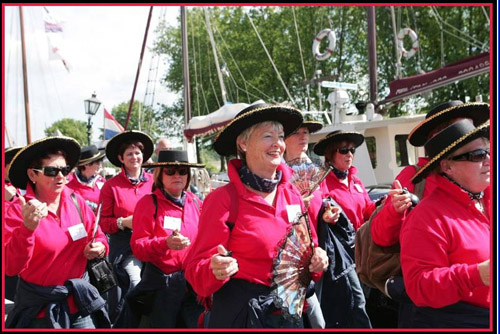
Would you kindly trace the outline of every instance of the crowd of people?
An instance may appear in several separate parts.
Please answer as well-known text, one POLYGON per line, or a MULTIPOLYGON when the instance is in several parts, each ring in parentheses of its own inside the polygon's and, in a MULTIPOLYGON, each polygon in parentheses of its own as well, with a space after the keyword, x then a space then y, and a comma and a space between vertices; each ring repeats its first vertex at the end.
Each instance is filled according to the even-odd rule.
POLYGON ((6 328, 324 328, 372 328, 395 319, 379 319, 384 313, 372 314, 366 305, 373 290, 400 307, 396 321, 399 328, 489 328, 491 321, 490 253, 492 198, 490 177, 489 104, 452 101, 434 107, 409 135, 411 145, 425 148, 426 157, 421 157, 416 166, 407 166, 396 178, 387 196, 373 203, 352 163, 357 150, 365 141, 363 134, 353 131, 335 130, 318 141, 311 150, 324 161, 309 158, 309 135, 323 128, 321 123, 304 119, 300 109, 283 105, 255 104, 239 112, 217 135, 212 148, 221 156, 236 157, 228 162, 228 183, 201 197, 192 181, 193 171, 205 166, 189 161, 187 151, 173 149, 166 138, 161 138, 155 146, 149 134, 131 129, 113 136, 102 153, 93 145, 82 148, 74 139, 62 136, 44 138, 25 146, 5 150, 4 234, 6 297, 16 302, 6 318, 6 328), (369 220, 372 241, 381 247, 400 245, 400 275, 383 277, 383 288, 366 285, 356 272, 356 231, 369 220), (103 293, 88 278, 88 262, 107 258, 118 284, 103 293), (104 157, 121 171, 108 181, 100 175, 104 157), (417 205, 411 200, 418 187, 422 197, 417 205))

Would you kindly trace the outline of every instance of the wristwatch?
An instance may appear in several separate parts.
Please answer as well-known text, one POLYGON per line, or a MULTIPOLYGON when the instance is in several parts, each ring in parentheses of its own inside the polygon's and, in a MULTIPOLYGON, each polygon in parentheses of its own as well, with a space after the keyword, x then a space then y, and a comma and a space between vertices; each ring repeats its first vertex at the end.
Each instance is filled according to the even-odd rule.
POLYGON ((124 230, 123 224, 122 221, 122 217, 118 217, 120 218, 117 218, 117 225, 120 230, 124 230))

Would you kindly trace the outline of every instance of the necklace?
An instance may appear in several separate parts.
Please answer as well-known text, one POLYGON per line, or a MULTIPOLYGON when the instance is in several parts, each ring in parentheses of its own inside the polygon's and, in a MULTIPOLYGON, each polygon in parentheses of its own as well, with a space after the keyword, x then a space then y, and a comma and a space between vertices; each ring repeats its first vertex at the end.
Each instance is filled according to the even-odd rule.
POLYGON ((475 200, 478 201, 482 199, 484 195, 484 192, 474 193, 470 191, 452 179, 447 175, 443 173, 440 174, 454 184, 458 186, 468 194, 471 200, 475 200))

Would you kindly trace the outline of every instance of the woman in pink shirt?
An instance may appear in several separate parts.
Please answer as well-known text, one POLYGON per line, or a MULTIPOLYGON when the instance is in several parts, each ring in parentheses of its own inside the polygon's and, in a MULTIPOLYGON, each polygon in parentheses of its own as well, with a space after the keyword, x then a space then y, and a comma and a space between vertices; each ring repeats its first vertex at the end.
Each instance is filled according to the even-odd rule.
POLYGON ((151 193, 153 182, 152 174, 148 173, 142 168, 142 164, 150 158, 153 152, 153 141, 148 135, 140 131, 128 130, 114 136, 106 145, 106 155, 109 161, 116 166, 121 168, 121 172, 106 182, 101 190, 99 202, 102 203, 101 224, 103 231, 109 235, 110 245, 110 253, 109 258, 113 265, 118 278, 118 289, 110 291, 108 299, 110 306, 110 317, 114 321, 120 312, 123 301, 128 289, 136 286, 140 281, 140 275, 142 264, 132 253, 130 242, 132 231, 133 214, 137 203, 142 197, 151 193))
POLYGON ((132 250, 137 259, 144 262, 144 268, 141 281, 136 288, 129 293, 127 299, 131 306, 136 305, 141 298, 147 295, 154 295, 150 300, 150 304, 141 306, 152 310, 149 314, 149 324, 151 328, 175 328, 180 318, 188 328, 196 328, 198 318, 204 309, 196 300, 196 296, 184 277, 184 262, 191 245, 195 242, 198 231, 198 222, 202 204, 198 197, 187 190, 190 184, 190 168, 203 168, 203 164, 189 163, 187 151, 169 150, 161 150, 158 154, 158 162, 144 165, 145 168, 155 168, 153 192, 150 196, 145 196, 138 202, 134 213, 131 243, 132 250))
POLYGON ((490 287, 491 225, 491 218, 489 210, 491 202, 491 194, 487 189, 490 184, 490 160, 489 121, 477 127, 469 120, 461 120, 450 125, 438 133, 424 144, 430 160, 427 164, 416 173, 412 180, 415 184, 431 173, 439 178, 438 186, 413 209, 403 223, 400 236, 401 250, 401 263, 406 291, 417 307, 411 320, 411 328, 489 328, 490 324, 491 291, 490 287))
POLYGON ((98 206, 100 191, 105 182, 105 178, 98 173, 102 170, 102 165, 105 154, 99 151, 95 145, 83 147, 76 171, 74 172, 74 176, 68 183, 68 187, 72 189, 83 197, 96 215, 98 206))
POLYGON ((95 216, 82 198, 66 187, 66 176, 77 163, 80 155, 80 146, 74 139, 60 136, 41 139, 26 146, 12 160, 9 170, 10 181, 17 188, 26 189, 26 193, 10 205, 5 213, 5 228, 4 241, 6 274, 20 276, 14 310, 9 313, 6 327, 37 328, 95 328, 89 313, 103 312, 104 303, 97 290, 83 278, 88 260, 106 255, 108 245, 106 237, 99 228, 93 241, 93 232, 95 216))
MULTIPOLYGON (((292 229, 298 214, 305 210, 300 194, 295 187, 288 182, 292 172, 282 161, 285 146, 284 137, 294 131, 304 121, 301 112, 292 107, 254 104, 238 113, 234 119, 220 132, 214 143, 215 150, 222 155, 237 155, 241 158, 229 161, 228 172, 230 183, 211 192, 205 200, 200 219, 198 236, 186 260, 186 277, 198 295, 205 297, 214 296, 208 327, 213 328, 244 328, 248 327, 281 328, 294 328, 301 327, 303 301, 296 290, 298 299, 291 298, 296 306, 293 310, 282 307, 280 301, 274 298, 278 292, 278 286, 273 284, 273 269, 283 240, 292 229)), ((326 267, 328 262, 324 250, 315 246, 313 251, 307 246, 304 267, 317 277, 326 267)), ((316 236, 312 228, 314 245, 316 245, 316 236)))

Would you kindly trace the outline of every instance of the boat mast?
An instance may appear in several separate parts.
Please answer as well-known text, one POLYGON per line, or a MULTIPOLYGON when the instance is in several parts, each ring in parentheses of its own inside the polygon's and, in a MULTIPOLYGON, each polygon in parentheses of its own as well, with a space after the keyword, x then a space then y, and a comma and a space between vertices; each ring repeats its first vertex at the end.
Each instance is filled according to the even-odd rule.
POLYGON ((30 121, 29 99, 28 90, 28 83, 27 74, 26 57, 25 40, 24 27, 24 23, 23 10, 22 6, 19 6, 20 24, 21 41, 22 51, 22 58, 23 80, 24 94, 25 108, 26 128, 27 142, 28 146, 31 142, 30 121))
POLYGON ((377 79, 378 81, 377 72, 377 66, 376 33, 376 26, 375 7, 370 5, 367 9, 368 36, 368 53, 369 63, 370 97, 370 101, 377 109, 377 79))
POLYGON ((142 47, 139 61, 137 70, 136 77, 133 89, 132 96, 130 101, 129 108, 126 121, 124 128, 124 130, 127 130, 130 117, 132 110, 133 103, 140 72, 141 67, 144 53, 150 24, 151 19, 152 15, 153 7, 151 5, 148 18, 142 47))
POLYGON ((185 124, 185 128, 186 128, 191 118, 191 112, 190 89, 189 67, 188 54, 188 41, 187 30, 186 17, 185 6, 181 6, 181 30, 182 56, 183 73, 184 93, 184 110, 185 118, 184 116, 185 124))

